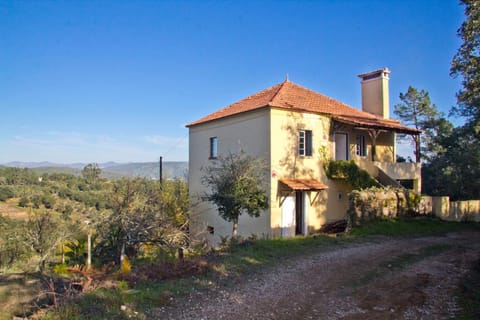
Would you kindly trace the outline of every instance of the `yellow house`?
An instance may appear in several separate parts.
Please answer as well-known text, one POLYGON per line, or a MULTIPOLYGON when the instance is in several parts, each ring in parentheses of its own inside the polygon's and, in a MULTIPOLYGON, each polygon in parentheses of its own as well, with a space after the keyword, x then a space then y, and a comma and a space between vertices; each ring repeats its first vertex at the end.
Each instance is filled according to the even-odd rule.
POLYGON ((325 223, 345 218, 348 202, 347 195, 352 189, 347 183, 328 179, 322 165, 327 159, 340 160, 353 160, 385 186, 407 182, 420 193, 420 163, 396 163, 396 133, 409 134, 418 137, 421 131, 401 125, 399 121, 389 119, 389 103, 388 90, 389 70, 385 68, 360 75, 362 88, 362 111, 341 102, 288 81, 272 86, 187 125, 189 129, 189 189, 191 197, 191 233, 195 239, 204 239, 214 246, 223 237, 231 234, 232 224, 221 219, 214 204, 201 200, 206 191, 201 182, 203 174, 202 168, 212 164, 212 159, 220 158, 229 152, 235 153, 241 150, 252 156, 266 158, 270 171, 266 183, 270 206, 257 218, 252 218, 245 214, 240 216, 238 230, 240 235, 246 237, 254 234, 260 237, 288 237, 307 234, 320 228, 325 223))

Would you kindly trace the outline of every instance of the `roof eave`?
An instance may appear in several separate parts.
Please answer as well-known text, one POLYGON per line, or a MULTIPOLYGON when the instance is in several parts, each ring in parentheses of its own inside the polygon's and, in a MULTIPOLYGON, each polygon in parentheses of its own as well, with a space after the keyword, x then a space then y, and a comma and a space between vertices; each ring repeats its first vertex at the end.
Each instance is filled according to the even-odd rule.
POLYGON ((254 108, 250 110, 247 110, 232 114, 216 117, 217 118, 203 120, 201 119, 197 121, 185 125, 186 128, 194 127, 195 126, 213 122, 230 118, 248 113, 254 112, 262 109, 271 107, 269 104, 254 108))
MULTIPOLYGON (((357 121, 346 119, 341 116, 336 116, 338 117, 332 116, 333 120, 347 124, 355 126, 359 128, 372 129, 391 131, 398 133, 407 134, 411 134, 418 135, 424 131, 416 129, 400 125, 399 124, 395 126, 391 125, 383 124, 378 124, 360 123, 357 121)), ((373 119, 364 119, 370 121, 373 119)))

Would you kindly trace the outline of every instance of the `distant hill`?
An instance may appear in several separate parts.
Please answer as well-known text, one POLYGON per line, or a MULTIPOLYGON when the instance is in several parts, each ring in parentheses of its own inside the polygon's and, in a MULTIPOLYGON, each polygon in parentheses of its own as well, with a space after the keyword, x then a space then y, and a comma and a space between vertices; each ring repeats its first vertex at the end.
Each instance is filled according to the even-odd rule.
MULTIPOLYGON (((152 179, 159 179, 159 162, 146 162, 144 163, 135 163, 119 164, 102 169, 103 171, 111 173, 133 177, 144 177, 152 179)), ((163 166, 162 173, 164 179, 175 179, 173 178, 187 179, 188 175, 188 162, 163 162, 163 166)))
MULTIPOLYGON (((110 162, 97 164, 102 170, 103 176, 110 179, 114 179, 122 177, 145 177, 151 179, 159 179, 159 163, 157 162, 120 163, 110 162)), ((2 166, 25 168, 30 168, 38 174, 51 173, 63 173, 76 175, 80 175, 83 168, 86 164, 82 163, 62 164, 47 162, 10 162, 2 165, 2 166)), ((188 175, 188 162, 167 162, 163 162, 163 179, 187 179, 188 175)))
MULTIPOLYGON (((69 164, 61 163, 55 163, 46 161, 40 162, 26 162, 14 161, 3 164, 5 166, 11 167, 26 168, 64 168, 83 169, 87 163, 67 163, 69 164)), ((106 168, 112 166, 118 165, 120 163, 112 162, 108 162, 104 163, 99 163, 100 168, 106 168)))
POLYGON ((28 168, 51 167, 58 167, 75 168, 79 169, 83 168, 82 164, 78 163, 70 164, 61 164, 44 161, 42 162, 25 162, 16 161, 12 162, 9 162, 4 164, 4 165, 9 167, 28 168))

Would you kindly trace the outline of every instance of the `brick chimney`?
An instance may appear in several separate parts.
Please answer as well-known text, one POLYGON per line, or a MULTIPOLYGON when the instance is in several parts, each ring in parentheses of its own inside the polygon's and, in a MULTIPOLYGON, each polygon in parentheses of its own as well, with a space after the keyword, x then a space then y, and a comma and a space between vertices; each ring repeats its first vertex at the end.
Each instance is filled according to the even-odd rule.
POLYGON ((387 68, 377 70, 359 75, 357 76, 361 78, 362 98, 362 110, 369 113, 379 116, 385 119, 389 119, 389 91, 388 86, 390 70, 387 68))

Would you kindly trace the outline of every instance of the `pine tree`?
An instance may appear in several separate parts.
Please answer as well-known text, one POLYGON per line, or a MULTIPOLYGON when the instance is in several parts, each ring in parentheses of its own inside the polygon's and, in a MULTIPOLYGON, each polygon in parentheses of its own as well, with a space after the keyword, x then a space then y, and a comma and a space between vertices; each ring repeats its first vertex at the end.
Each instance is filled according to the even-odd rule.
POLYGON ((480 131, 480 0, 460 0, 465 6, 465 11, 466 19, 456 33, 463 41, 452 61, 451 70, 451 75, 455 77, 460 76, 462 79, 462 88, 457 94, 458 106, 453 108, 453 113, 467 118, 467 125, 474 128, 478 138, 480 131))

